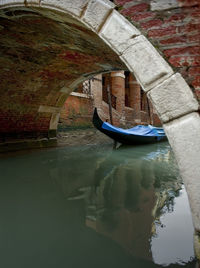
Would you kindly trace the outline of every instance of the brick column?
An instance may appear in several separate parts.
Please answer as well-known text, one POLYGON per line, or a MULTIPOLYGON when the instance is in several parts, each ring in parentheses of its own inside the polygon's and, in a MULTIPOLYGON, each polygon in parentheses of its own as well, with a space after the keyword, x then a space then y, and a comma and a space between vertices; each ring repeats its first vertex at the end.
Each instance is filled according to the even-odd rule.
POLYGON ((118 71, 116 72, 112 72, 111 75, 111 82, 112 80, 111 86, 111 90, 112 94, 116 97, 116 109, 119 113, 123 113, 125 105, 125 78, 124 71, 118 71))
POLYGON ((130 107, 134 109, 134 115, 135 119, 140 119, 141 101, 141 91, 139 83, 136 80, 134 76, 130 73, 129 78, 129 82, 130 94, 129 99, 130 97, 130 107))
POLYGON ((94 107, 97 107, 97 109, 100 109, 102 105, 102 75, 100 74, 98 75, 96 75, 92 81, 91 79, 91 93, 93 97, 94 105, 94 107))

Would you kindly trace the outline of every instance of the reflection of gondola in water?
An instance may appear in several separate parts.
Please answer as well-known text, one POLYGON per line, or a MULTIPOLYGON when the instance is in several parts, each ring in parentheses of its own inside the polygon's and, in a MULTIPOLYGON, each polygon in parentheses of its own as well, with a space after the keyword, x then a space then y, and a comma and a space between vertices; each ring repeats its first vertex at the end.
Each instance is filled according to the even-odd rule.
POLYGON ((119 143, 132 145, 139 144, 143 144, 154 143, 166 140, 167 139, 164 131, 163 128, 160 128, 154 127, 150 125, 147 126, 139 125, 130 129, 124 129, 115 127, 107 122, 103 122, 100 118, 97 112, 97 109, 95 108, 93 116, 93 123, 96 128, 103 133, 119 143))

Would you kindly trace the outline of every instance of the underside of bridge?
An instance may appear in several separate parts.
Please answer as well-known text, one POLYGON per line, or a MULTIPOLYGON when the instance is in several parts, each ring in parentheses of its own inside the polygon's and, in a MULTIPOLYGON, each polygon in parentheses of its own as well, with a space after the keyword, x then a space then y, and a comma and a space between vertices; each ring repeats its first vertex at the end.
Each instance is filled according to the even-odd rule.
MULTIPOLYGON (((37 140, 41 138, 50 139, 55 136, 60 109, 63 105, 71 91, 81 82, 99 73, 125 69, 133 72, 138 81, 151 100, 162 122, 170 143, 174 151, 189 196, 195 230, 195 244, 196 254, 200 260, 200 182, 199 178, 200 168, 199 162, 200 156, 200 128, 199 105, 189 86, 179 73, 174 73, 178 70, 170 66, 148 40, 137 28, 115 10, 115 5, 109 0, 68 0, 64 1, 46 0, 37 1, 33 0, 1 0, 0 5, 0 90, 0 144, 7 144, 11 141, 36 138, 37 140)), ((191 70, 191 74, 198 72, 197 61, 186 61, 181 57, 178 65, 195 64, 191 70)), ((167 51, 168 55, 176 53, 178 49, 167 51)), ((188 50, 199 55, 199 47, 193 50, 188 50)), ((179 5, 179 1, 174 1, 176 9, 179 5)), ((158 29, 158 34, 163 34, 162 29, 158 29)), ((138 8, 150 6, 146 3, 138 8)), ((181 48, 181 53, 186 51, 181 48)), ((159 1, 153 1, 154 5, 159 1)), ((174 61, 172 57, 171 65, 174 61)), ((188 55, 184 56, 188 59, 188 55)))
POLYGON ((0 79, 1 83, 0 92, 0 141, 4 142, 17 139, 52 137, 55 135, 60 108, 62 107, 68 95, 78 83, 96 74, 113 70, 122 69, 126 68, 119 58, 95 33, 88 29, 80 22, 65 14, 38 8, 19 7, 1 10, 0 15, 0 79))

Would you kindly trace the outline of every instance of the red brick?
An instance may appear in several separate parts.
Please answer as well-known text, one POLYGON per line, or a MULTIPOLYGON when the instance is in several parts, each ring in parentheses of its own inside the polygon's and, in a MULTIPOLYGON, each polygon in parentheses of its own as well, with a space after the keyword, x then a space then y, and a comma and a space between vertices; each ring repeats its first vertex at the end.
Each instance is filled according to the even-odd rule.
POLYGON ((192 85, 196 88, 200 88, 200 75, 198 76, 196 76, 192 82, 192 85))
POLYGON ((115 0, 115 3, 119 5, 123 5, 127 3, 133 1, 131 0, 115 0))
POLYGON ((186 16, 186 15, 182 13, 177 13, 179 14, 175 14, 168 18, 163 21, 166 23, 173 22, 182 21, 186 16))
POLYGON ((153 19, 155 20, 150 20, 146 22, 142 23, 141 22, 141 27, 145 29, 156 27, 161 26, 163 22, 161 21, 163 20, 157 19, 153 19))
POLYGON ((195 9, 191 10, 190 15, 192 18, 200 18, 200 8, 196 9, 194 12, 193 10, 195 9))
POLYGON ((164 50, 164 53, 166 57, 168 57, 174 55, 199 55, 200 51, 200 46, 191 46, 189 47, 181 47, 175 48, 164 50))
POLYGON ((177 0, 179 1, 181 6, 183 7, 194 6, 199 6, 200 4, 199 0, 177 0))
POLYGON ((196 95, 198 100, 200 101, 200 90, 198 89, 196 89, 195 92, 196 95))
POLYGON ((189 42, 199 42, 200 44, 200 32, 199 34, 193 35, 191 35, 187 36, 188 43, 189 42))
POLYGON ((137 13, 131 16, 131 18, 132 20, 138 22, 136 21, 141 21, 139 22, 149 19, 153 19, 156 15, 155 13, 149 12, 144 12, 140 13, 137 13))
POLYGON ((135 13, 146 11, 149 9, 149 4, 145 3, 143 3, 141 4, 135 5, 129 8, 125 9, 121 12, 123 15, 127 16, 131 15, 135 13))
POLYGON ((178 27, 178 32, 181 33, 197 32, 200 31, 200 24, 198 23, 193 24, 195 23, 188 23, 187 25, 181 26, 178 27))
POLYGON ((176 36, 166 39, 160 40, 160 42, 159 40, 160 44, 166 44, 164 45, 171 44, 176 44, 185 43, 185 42, 187 38, 187 36, 185 35, 181 35, 183 36, 176 36))
MULTIPOLYGON (((124 5, 121 10, 122 13, 129 16, 138 26, 144 29, 143 32, 148 32, 149 37, 159 45, 159 49, 163 50, 165 45, 165 55, 169 58, 169 62, 181 73, 188 83, 196 89, 196 93, 200 99, 200 47, 196 45, 200 40, 200 10, 197 6, 200 0, 179 0, 180 4, 185 8, 178 8, 166 11, 157 11, 151 12, 149 6, 150 0, 115 0, 114 2, 119 5, 124 5)), ((7 71, 3 72, 0 81, 9 81, 10 87, 7 92, 2 95, 2 105, 0 113, 0 129, 13 131, 47 131, 49 127, 50 117, 49 113, 37 115, 38 105, 47 105, 47 100, 50 105, 54 106, 58 97, 53 89, 52 93, 50 84, 53 84, 53 88, 56 87, 57 80, 61 80, 66 79, 66 83, 71 84, 71 80, 67 78, 68 72, 62 71, 66 61, 76 64, 78 69, 82 65, 91 67, 91 62, 100 62, 101 59, 87 53, 82 54, 69 51, 69 53, 58 47, 56 54, 64 64, 57 69, 57 65, 49 68, 39 68, 35 71, 38 75, 35 80, 43 84, 40 91, 40 87, 37 92, 30 94, 29 90, 23 92, 23 83, 26 83, 26 79, 19 77, 13 72, 7 71), (15 113, 17 105, 22 107, 21 114, 15 113), (20 94, 15 94, 20 87, 20 94), (15 98, 15 101, 11 101, 11 97, 15 98), (8 109, 3 112, 6 107, 6 102, 8 109), (43 75, 39 77, 39 71, 43 75), (36 107, 34 112, 32 106, 36 107), (19 129, 15 129, 17 125, 19 129)), ((27 40, 23 39, 23 35, 15 32, 10 32, 10 36, 15 40, 23 47, 32 44, 27 40)), ((53 44, 43 48, 44 53, 53 51, 53 44)), ((16 53, 10 48, 7 53, 12 58, 16 53)), ((27 60, 21 51, 17 56, 22 60, 27 60)), ((36 18, 33 22, 38 25, 43 22, 36 18)), ((30 90, 34 85, 30 83, 30 90)), ((1 30, 1 36, 3 39, 3 33, 1 30)), ((23 76, 27 75, 24 72, 23 76)))
POLYGON ((199 66, 200 64, 200 56, 173 56, 169 58, 169 62, 175 67, 188 66, 199 66))
POLYGON ((176 34, 176 28, 175 26, 171 26, 167 28, 163 28, 151 30, 148 31, 148 36, 151 37, 159 37, 168 36, 176 34))
POLYGON ((189 72, 188 70, 189 75, 195 76, 196 75, 200 75, 200 68, 198 65, 197 67, 193 67, 189 68, 189 72))

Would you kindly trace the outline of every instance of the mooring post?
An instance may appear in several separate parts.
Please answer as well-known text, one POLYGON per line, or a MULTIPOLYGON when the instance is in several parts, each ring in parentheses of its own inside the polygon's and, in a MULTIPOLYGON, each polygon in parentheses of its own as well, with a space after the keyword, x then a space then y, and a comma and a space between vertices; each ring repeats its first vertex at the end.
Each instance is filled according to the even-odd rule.
MULTIPOLYGON (((111 98, 110 85, 107 85, 107 93, 108 97, 109 111, 110 118, 110 122, 113 126, 112 110, 112 103, 111 98)), ((116 149, 117 143, 114 139, 113 149, 116 149)))

